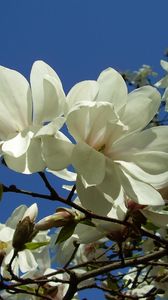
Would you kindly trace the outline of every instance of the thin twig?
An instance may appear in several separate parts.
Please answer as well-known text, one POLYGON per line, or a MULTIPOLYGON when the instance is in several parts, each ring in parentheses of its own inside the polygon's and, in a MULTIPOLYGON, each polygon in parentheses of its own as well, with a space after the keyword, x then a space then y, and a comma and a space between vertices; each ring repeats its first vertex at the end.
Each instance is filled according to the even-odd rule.
POLYGON ((74 185, 67 198, 67 202, 70 203, 71 203, 71 201, 73 197, 74 193, 76 189, 76 185, 74 185))
POLYGON ((46 188, 49 190, 51 197, 52 195, 57 197, 58 199, 59 197, 59 196, 55 190, 51 185, 48 180, 44 172, 38 172, 38 173, 42 179, 45 184, 46 188))
POLYGON ((63 269, 66 269, 69 265, 75 256, 80 245, 80 244, 75 241, 74 245, 75 247, 75 248, 70 258, 64 266, 63 269))
POLYGON ((116 269, 122 268, 134 266, 136 266, 140 264, 145 264, 155 259, 159 259, 159 258, 163 257, 168 254, 168 250, 164 249, 157 251, 147 255, 134 258, 126 260, 124 263, 120 261, 118 262, 113 262, 109 264, 106 266, 101 267, 95 270, 87 271, 89 272, 79 275, 78 278, 79 282, 81 282, 90 278, 109 272, 113 270, 118 270, 116 269))

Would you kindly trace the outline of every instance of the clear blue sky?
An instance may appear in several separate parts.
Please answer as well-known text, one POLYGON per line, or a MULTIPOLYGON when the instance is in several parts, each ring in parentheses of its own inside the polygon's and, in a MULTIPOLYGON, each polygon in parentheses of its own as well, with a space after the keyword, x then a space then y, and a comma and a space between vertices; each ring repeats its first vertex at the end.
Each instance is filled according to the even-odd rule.
MULTIPOLYGON (((163 55, 164 50, 168 47, 168 31, 167 22, 168 0, 155 1, 151 0, 143 0, 139 1, 133 0, 31 0, 6 0, 0 2, 0 65, 16 69, 28 78, 32 63, 38 59, 42 59, 53 67, 59 75, 66 91, 76 82, 86 79, 96 79, 99 73, 104 69, 111 66, 119 70, 124 70, 129 69, 134 70, 139 68, 143 64, 148 64, 152 66, 154 70, 162 74, 159 62, 163 55)), ((44 191, 43 186, 40 182, 37 175, 28 176, 17 174, 1 166, 0 169, 0 181, 7 184, 11 183, 16 184, 21 188, 39 191, 44 191)), ((4 195, 0 208, 0 221, 4 222, 14 208, 22 203, 31 204, 33 200, 22 196, 18 196, 14 195, 4 195)), ((46 212, 46 205, 48 213, 52 213, 54 204, 39 199, 40 216, 44 216, 46 212)))

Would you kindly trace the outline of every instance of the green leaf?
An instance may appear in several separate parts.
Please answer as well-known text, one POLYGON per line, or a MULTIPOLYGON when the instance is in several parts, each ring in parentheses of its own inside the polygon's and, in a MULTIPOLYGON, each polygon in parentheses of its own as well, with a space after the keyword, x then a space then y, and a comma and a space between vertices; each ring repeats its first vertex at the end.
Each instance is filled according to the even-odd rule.
POLYGON ((29 242, 24 245, 25 247, 25 249, 34 250, 39 248, 43 246, 45 246, 49 244, 48 240, 47 242, 29 242))
MULTIPOLYGON (((37 289, 38 288, 27 286, 29 285, 21 285, 20 288, 21 290, 29 292, 34 293, 34 297, 36 295, 37 289)), ((41 294, 43 296, 44 295, 44 291, 43 287, 40 287, 38 290, 39 297, 41 294)))
POLYGON ((156 231, 160 228, 158 227, 149 221, 143 226, 148 230, 156 231))
POLYGON ((2 199, 3 191, 3 186, 4 185, 0 184, 0 201, 2 199))
POLYGON ((34 293, 36 292, 36 289, 32 287, 24 285, 20 286, 20 290, 21 288, 22 290, 34 293))
POLYGON ((68 224, 63 227, 60 231, 56 240, 55 244, 59 243, 63 243, 62 242, 67 240, 67 239, 73 235, 75 228, 78 223, 77 222, 73 222, 75 223, 68 224))

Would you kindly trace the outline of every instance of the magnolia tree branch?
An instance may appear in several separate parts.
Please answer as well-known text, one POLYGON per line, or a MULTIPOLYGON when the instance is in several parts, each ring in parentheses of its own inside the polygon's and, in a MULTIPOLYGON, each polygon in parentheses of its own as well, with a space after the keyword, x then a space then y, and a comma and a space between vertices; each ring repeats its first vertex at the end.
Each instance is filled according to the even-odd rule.
MULTIPOLYGON (((3 187, 3 191, 6 192, 12 192, 20 194, 24 194, 31 197, 44 199, 52 201, 58 201, 65 204, 70 206, 85 214, 86 218, 90 219, 94 219, 106 221, 127 226, 129 228, 136 229, 137 231, 137 228, 135 228, 135 225, 127 221, 123 221, 108 217, 99 215, 91 212, 82 207, 75 203, 70 200, 60 197, 56 192, 50 195, 40 194, 41 193, 36 193, 29 191, 22 190, 13 185, 8 187, 9 186, 2 185, 3 187)), ((151 233, 144 229, 140 228, 138 228, 138 232, 139 231, 141 235, 149 237, 166 246, 168 246, 168 241, 162 238, 157 235, 151 233)), ((69 195, 73 194, 75 189, 75 185, 72 190, 69 195)))
MULTIPOLYGON (((122 221, 99 215, 85 209, 72 201, 76 187, 75 184, 66 199, 60 196, 50 184, 44 172, 38 172, 50 194, 48 195, 22 190, 13 185, 8 187, 8 186, 3 185, 3 192, 12 192, 20 194, 24 194, 35 198, 39 198, 54 201, 58 201, 69 206, 74 208, 85 215, 83 219, 90 220, 95 219, 118 224, 123 225, 127 228, 127 233, 125 237, 123 237, 123 241, 129 236, 131 232, 134 232, 140 236, 150 238, 158 243, 163 249, 159 250, 147 255, 143 255, 135 258, 125 258, 124 251, 121 240, 120 244, 119 251, 115 256, 119 256, 119 260, 109 261, 105 261, 102 266, 102 262, 92 260, 82 264, 78 264, 71 266, 71 262, 74 258, 78 249, 79 243, 75 248, 70 258, 63 268, 43 276, 32 279, 28 278, 24 279, 16 276, 13 272, 12 267, 12 262, 16 255, 12 259, 9 265, 8 269, 12 277, 16 282, 15 284, 11 284, 3 287, 11 293, 23 293, 37 296, 47 300, 54 299, 49 296, 44 296, 39 293, 38 289, 51 281, 69 284, 68 291, 62 300, 70 300, 79 289, 78 285, 85 280, 95 278, 97 281, 97 277, 104 274, 107 274, 112 271, 115 271, 121 268, 135 267, 142 266, 141 268, 137 269, 137 273, 134 279, 134 287, 138 286, 138 278, 145 266, 160 265, 155 260, 163 257, 168 254, 168 241, 157 235, 156 235, 133 223, 130 219, 122 221), (63 273, 68 273, 71 279, 67 280, 55 280, 50 278, 52 276, 63 273), (24 291, 21 289, 23 284, 28 285, 36 284, 38 288, 35 292, 24 291), (95 268, 80 275, 74 272, 81 267, 86 268, 88 266, 95 268)), ((126 297, 120 291, 116 292, 117 297, 126 297)), ((145 278, 148 278, 148 272, 145 278)), ((122 285, 120 289, 125 288, 122 285)), ((133 296, 129 299, 135 299, 133 296)), ((110 297, 114 296, 108 295, 110 297)))
POLYGON ((78 284, 84 281, 95 277, 101 275, 106 274, 109 272, 122 268, 131 267, 135 267, 142 264, 142 265, 146 265, 152 261, 158 259, 162 258, 168 254, 168 249, 161 249, 163 250, 155 251, 154 253, 143 256, 136 258, 129 259, 123 262, 124 261, 119 261, 110 263, 106 266, 100 267, 95 270, 89 271, 81 275, 78 275, 74 273, 70 273, 71 279, 70 278, 69 288, 64 298, 64 300, 68 300, 72 299, 73 295, 81 288, 77 289, 78 284))
POLYGON ((153 260, 162 258, 163 257, 167 255, 168 255, 168 249, 161 249, 163 250, 155 251, 154 253, 142 256, 135 258, 129 259, 123 262, 124 261, 114 262, 110 263, 106 266, 101 267, 95 270, 89 271, 86 273, 78 276, 78 282, 81 282, 90 278, 93 277, 104 274, 108 272, 122 268, 136 266, 140 264, 144 264, 148 263, 153 260))
POLYGON ((51 197, 53 194, 54 197, 59 198, 59 196, 55 190, 51 185, 48 180, 44 172, 40 172, 37 174, 39 174, 45 184, 46 188, 49 190, 51 197))

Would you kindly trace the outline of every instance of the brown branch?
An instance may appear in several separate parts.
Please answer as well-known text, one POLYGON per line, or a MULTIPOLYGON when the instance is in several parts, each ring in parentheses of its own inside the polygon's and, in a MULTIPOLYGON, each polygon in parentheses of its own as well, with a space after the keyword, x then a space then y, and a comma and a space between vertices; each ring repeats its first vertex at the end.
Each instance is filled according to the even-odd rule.
POLYGON ((53 196, 59 198, 59 196, 56 191, 51 185, 48 180, 44 172, 38 172, 38 173, 42 179, 45 184, 46 187, 49 191, 51 196, 53 196))
POLYGON ((76 272, 71 271, 67 272, 69 273, 70 277, 69 287, 66 294, 65 295, 63 299, 64 300, 70 300, 72 299, 74 295, 77 291, 78 278, 76 274, 74 273, 76 272))
MULTIPOLYGON (((123 221, 108 217, 99 215, 85 209, 74 202, 71 201, 71 196, 74 192, 75 190, 75 186, 73 186, 72 190, 69 195, 67 199, 61 197, 55 192, 49 195, 42 194, 40 193, 36 193, 19 189, 16 186, 12 185, 8 187, 4 185, 3 186, 3 191, 6 192, 12 192, 20 194, 24 194, 32 197, 44 199, 52 201, 58 201, 74 208, 85 214, 86 218, 90 219, 94 219, 101 220, 118 224, 127 226, 129 228, 133 228, 133 230, 135 229, 135 225, 127 221, 123 221)), ((143 235, 151 238, 166 246, 167 248, 168 244, 168 241, 162 238, 143 229, 138 228, 139 232, 143 235)))
POLYGON ((74 194, 74 193, 76 189, 76 185, 74 185, 67 198, 67 202, 70 203, 74 194))
POLYGON ((19 189, 14 185, 8 186, 3 185, 3 191, 6 192, 13 192, 15 193, 27 195, 35 198, 39 198, 48 200, 53 201, 59 201, 76 209, 85 214, 87 218, 91 219, 92 218, 101 220, 115 223, 123 225, 132 226, 134 226, 128 222, 115 219, 99 215, 93 213, 87 210, 73 202, 69 201, 66 200, 68 199, 65 199, 59 196, 58 194, 54 195, 47 195, 39 193, 32 192, 19 189))
POLYGON ((74 258, 77 252, 80 245, 80 244, 75 241, 74 245, 75 247, 75 248, 71 256, 64 266, 63 269, 66 269, 74 258))
POLYGON ((153 239, 161 244, 165 244, 168 248, 168 241, 164 239, 163 238, 158 236, 158 235, 153 234, 148 231, 143 229, 142 227, 140 230, 140 233, 144 236, 146 236, 152 239, 153 239))
POLYGON ((117 269, 122 268, 134 266, 136 266, 140 264, 144 264, 148 263, 153 260, 158 259, 168 254, 168 250, 166 249, 161 249, 163 250, 156 251, 153 253, 143 256, 126 260, 124 263, 120 261, 118 262, 113 262, 109 264, 106 266, 101 267, 95 270, 89 271, 86 273, 78 276, 78 282, 81 282, 90 278, 94 278, 96 276, 101 275, 105 273, 110 272, 117 269))

